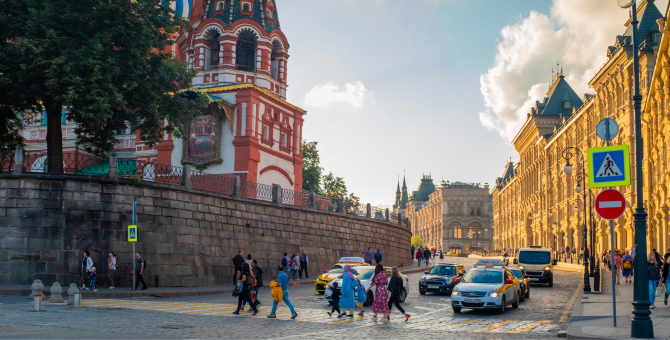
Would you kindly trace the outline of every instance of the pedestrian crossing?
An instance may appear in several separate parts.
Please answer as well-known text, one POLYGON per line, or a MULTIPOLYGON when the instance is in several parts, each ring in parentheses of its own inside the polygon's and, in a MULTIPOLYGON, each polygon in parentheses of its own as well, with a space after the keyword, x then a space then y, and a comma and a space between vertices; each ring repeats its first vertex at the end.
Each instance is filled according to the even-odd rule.
MULTIPOLYGON (((323 309, 296 308, 299 317, 291 321, 336 325, 345 325, 349 327, 388 327, 396 329, 405 329, 447 332, 500 333, 510 333, 515 334, 533 332, 539 333, 551 331, 558 327, 549 320, 540 320, 536 321, 528 320, 505 320, 493 318, 489 319, 478 317, 468 319, 462 316, 442 316, 445 314, 429 313, 412 316, 408 322, 397 313, 393 314, 390 321, 386 322, 375 320, 372 315, 338 318, 334 316, 330 318, 323 309)), ((259 307, 260 314, 253 315, 251 311, 246 310, 237 315, 231 313, 237 309, 236 304, 147 301, 118 299, 97 299, 82 301, 83 307, 116 308, 205 316, 212 316, 238 318, 259 318, 266 319, 272 307, 264 305, 259 307)), ((277 308, 276 319, 267 320, 271 322, 278 320, 290 320, 292 315, 289 309, 282 304, 277 308)))

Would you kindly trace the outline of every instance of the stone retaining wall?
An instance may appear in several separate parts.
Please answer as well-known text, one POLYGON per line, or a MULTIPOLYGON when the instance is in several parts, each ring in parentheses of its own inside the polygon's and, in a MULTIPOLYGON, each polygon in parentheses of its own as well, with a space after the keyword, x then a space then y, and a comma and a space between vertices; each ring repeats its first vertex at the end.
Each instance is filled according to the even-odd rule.
POLYGON ((82 251, 89 250, 97 268, 99 285, 106 286, 107 253, 114 250, 120 263, 116 285, 129 286, 131 282, 132 244, 127 241, 127 225, 131 223, 133 201, 137 201, 139 240, 136 246, 148 263, 148 269, 144 276, 146 283, 153 287, 208 286, 232 283, 233 267, 231 259, 240 248, 245 256, 250 253, 265 271, 266 284, 277 275, 277 267, 285 251, 290 254, 308 251, 310 276, 314 277, 326 270, 342 256, 362 256, 367 247, 382 250, 384 266, 398 266, 410 264, 410 230, 392 223, 366 218, 260 201, 241 199, 184 188, 148 183, 137 185, 125 180, 113 180, 72 176, 26 175, 0 175, 0 284, 29 284, 35 279, 40 279, 49 286, 56 281, 63 285, 80 282, 82 251))

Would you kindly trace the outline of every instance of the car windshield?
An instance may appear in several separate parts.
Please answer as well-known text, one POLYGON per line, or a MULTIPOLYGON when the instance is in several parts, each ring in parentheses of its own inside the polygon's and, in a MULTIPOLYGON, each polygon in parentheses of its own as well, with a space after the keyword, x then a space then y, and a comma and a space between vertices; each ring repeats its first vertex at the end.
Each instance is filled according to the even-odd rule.
POLYGON ((374 270, 360 270, 360 268, 357 272, 357 274, 354 274, 357 279, 362 280, 367 280, 371 279, 373 274, 374 274, 374 270))
POLYGON ((339 265, 335 265, 327 272, 330 274, 339 274, 344 273, 344 271, 343 267, 339 265))
POLYGON ((522 276, 520 270, 516 269, 510 269, 517 278, 522 278, 522 276))
POLYGON ((540 265, 545 264, 550 264, 550 258, 551 260, 550 252, 542 251, 520 251, 519 254, 519 264, 536 264, 540 265))
POLYGON ((455 271, 454 267, 450 266, 435 266, 437 267, 433 267, 429 273, 430 274, 436 275, 451 276, 455 275, 455 271))
POLYGON ((461 282, 470 283, 502 283, 502 276, 500 271, 490 271, 474 270, 470 270, 464 277, 461 282))

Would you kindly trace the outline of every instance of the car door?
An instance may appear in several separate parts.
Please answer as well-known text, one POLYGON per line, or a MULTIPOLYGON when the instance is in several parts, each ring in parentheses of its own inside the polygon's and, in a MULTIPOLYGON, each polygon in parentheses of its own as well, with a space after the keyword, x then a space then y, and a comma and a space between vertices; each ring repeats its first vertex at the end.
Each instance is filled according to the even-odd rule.
MULTIPOLYGON (((516 285, 514 284, 505 284, 506 289, 505 290, 505 297, 507 302, 509 303, 514 300, 514 292, 515 294, 516 285)), ((514 280, 515 277, 514 274, 507 270, 504 270, 504 277, 505 281, 508 280, 514 280)))

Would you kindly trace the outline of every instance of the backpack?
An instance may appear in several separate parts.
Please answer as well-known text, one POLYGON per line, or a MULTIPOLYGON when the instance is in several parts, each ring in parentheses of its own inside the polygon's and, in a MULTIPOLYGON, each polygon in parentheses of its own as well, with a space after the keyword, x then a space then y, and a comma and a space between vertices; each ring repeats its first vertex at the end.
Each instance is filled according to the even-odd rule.
POLYGON ((625 261, 624 259, 624 263, 623 265, 624 269, 630 269, 632 268, 631 261, 626 259, 625 261))
POLYGON ((282 257, 281 265, 284 267, 288 266, 287 265, 286 257, 284 257, 283 259, 282 257))
POLYGON ((249 286, 252 285, 253 281, 252 275, 249 273, 245 273, 246 279, 244 284, 249 286))
POLYGON ((304 263, 308 262, 307 261, 306 256, 307 255, 304 254, 300 255, 300 261, 304 263))

